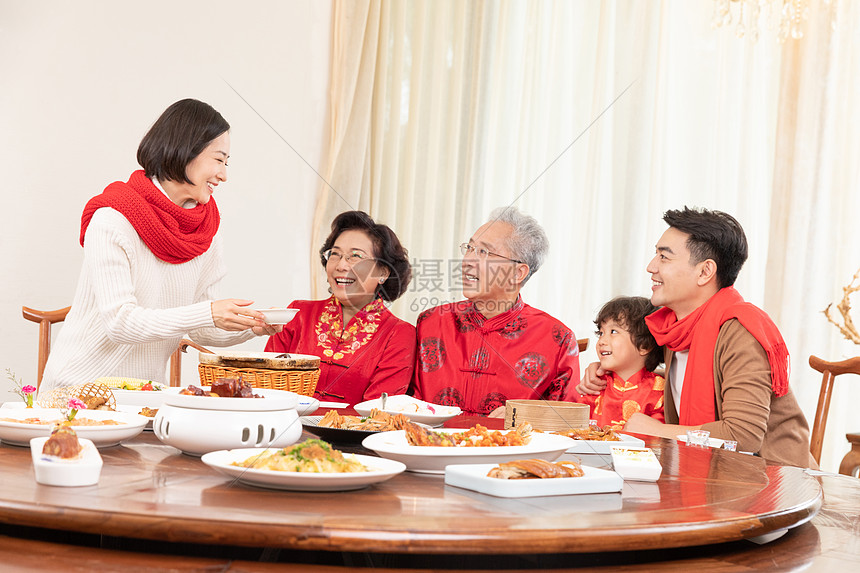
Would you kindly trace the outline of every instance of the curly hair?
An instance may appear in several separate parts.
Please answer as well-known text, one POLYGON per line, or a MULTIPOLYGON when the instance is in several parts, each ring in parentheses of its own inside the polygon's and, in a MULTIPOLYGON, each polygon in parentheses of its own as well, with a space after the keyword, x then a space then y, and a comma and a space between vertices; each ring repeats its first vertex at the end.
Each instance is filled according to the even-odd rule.
POLYGON ((331 232, 323 244, 319 252, 322 266, 326 268, 326 259, 324 253, 330 249, 342 233, 349 230, 357 230, 365 232, 373 244, 374 251, 373 255, 377 262, 385 265, 390 271, 389 277, 377 287, 377 295, 387 301, 393 301, 400 297, 407 289, 412 277, 412 272, 407 250, 403 246, 394 231, 386 225, 377 223, 366 213, 362 211, 347 211, 336 216, 331 225, 331 232))
POLYGON ((653 372, 663 361, 663 347, 659 346, 647 326, 644 318, 659 308, 652 305, 649 299, 642 297, 616 297, 602 306, 594 322, 599 329, 607 320, 613 320, 627 330, 635 347, 640 350, 647 350, 649 354, 645 355, 645 369, 653 372))

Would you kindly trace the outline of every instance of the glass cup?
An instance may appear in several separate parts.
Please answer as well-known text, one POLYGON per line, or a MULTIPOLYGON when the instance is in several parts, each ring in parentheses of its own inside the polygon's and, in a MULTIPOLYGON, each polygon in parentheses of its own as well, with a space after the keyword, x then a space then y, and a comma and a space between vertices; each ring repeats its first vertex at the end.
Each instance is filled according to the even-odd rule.
POLYGON ((693 430, 687 430, 687 445, 703 446, 707 447, 709 444, 709 438, 710 432, 706 430, 697 429, 693 430))
POLYGON ((729 440, 725 440, 724 439, 722 448, 731 451, 737 451, 737 441, 729 440))

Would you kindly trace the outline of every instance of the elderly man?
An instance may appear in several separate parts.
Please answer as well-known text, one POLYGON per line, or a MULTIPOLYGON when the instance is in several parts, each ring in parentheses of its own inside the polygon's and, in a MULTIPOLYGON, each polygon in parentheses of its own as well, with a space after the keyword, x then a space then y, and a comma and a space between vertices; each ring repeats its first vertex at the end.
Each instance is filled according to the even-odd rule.
POLYGON ((463 293, 466 300, 429 309, 420 315, 417 323, 419 348, 412 390, 415 396, 431 402, 459 406, 465 413, 485 415, 504 405, 508 399, 533 399, 568 400, 574 393, 573 385, 579 376, 578 346, 572 331, 557 319, 524 303, 519 291, 541 265, 549 248, 546 234, 534 218, 521 214, 514 206, 494 210, 488 222, 479 228, 468 242, 461 245, 463 293))
MULTIPOLYGON (((652 304, 661 308, 645 318, 646 323, 659 344, 666 347, 667 382, 664 389, 666 424, 640 414, 633 414, 624 428, 628 431, 673 438, 689 429, 706 429, 712 437, 736 441, 739 450, 756 453, 773 461, 804 467, 815 464, 809 453, 809 434, 807 422, 789 386, 787 348, 776 326, 765 312, 744 300, 732 285, 747 257, 748 248, 744 231, 736 219, 721 211, 684 209, 666 211, 664 221, 670 226, 656 243, 656 253, 646 269, 652 279, 652 304)), ((602 383, 594 376, 601 373, 595 365, 590 365, 578 389, 584 393, 595 393, 602 383)))

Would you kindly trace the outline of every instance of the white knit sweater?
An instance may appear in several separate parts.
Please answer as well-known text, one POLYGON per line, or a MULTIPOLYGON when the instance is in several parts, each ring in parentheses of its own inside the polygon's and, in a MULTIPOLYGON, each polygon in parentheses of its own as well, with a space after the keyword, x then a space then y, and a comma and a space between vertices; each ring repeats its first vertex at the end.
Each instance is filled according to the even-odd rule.
POLYGON ((184 264, 171 264, 158 259, 145 244, 125 217, 113 208, 101 208, 95 212, 85 234, 83 267, 71 308, 53 346, 45 369, 40 391, 47 391, 56 387, 90 382, 102 376, 125 376, 165 383, 168 360, 184 336, 204 345, 225 347, 254 337, 253 331, 229 332, 214 327, 211 311, 217 285, 226 272, 222 259, 220 236, 216 234, 209 250, 184 264))

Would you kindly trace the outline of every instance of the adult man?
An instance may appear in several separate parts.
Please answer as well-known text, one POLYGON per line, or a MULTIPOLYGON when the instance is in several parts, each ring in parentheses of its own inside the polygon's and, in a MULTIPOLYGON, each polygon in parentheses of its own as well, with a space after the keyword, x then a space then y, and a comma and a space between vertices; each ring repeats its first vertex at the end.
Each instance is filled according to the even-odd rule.
MULTIPOLYGON (((665 212, 664 220, 669 226, 656 244, 656 254, 647 267, 653 281, 651 303, 661 308, 645 319, 658 344, 666 347, 667 382, 664 392, 665 424, 641 414, 631 416, 625 430, 670 438, 694 428, 709 430, 712 437, 738 441, 738 450, 753 452, 773 461, 803 467, 810 466, 808 425, 788 384, 788 351, 778 329, 765 312, 746 302, 732 286, 747 256, 747 241, 741 225, 728 214, 717 211, 685 209, 665 212)), ((578 390, 584 393, 596 393, 595 367, 590 366, 578 390)))
POLYGON ((465 301, 438 306, 422 313, 417 322, 419 348, 413 384, 414 396, 433 402, 459 406, 465 413, 486 415, 504 405, 508 399, 532 399, 567 400, 575 393, 570 380, 579 378, 578 346, 572 331, 555 318, 524 303, 519 293, 522 287, 540 266, 549 247, 546 235, 534 218, 522 214, 514 207, 495 209, 485 224, 462 246, 462 282, 465 301))

